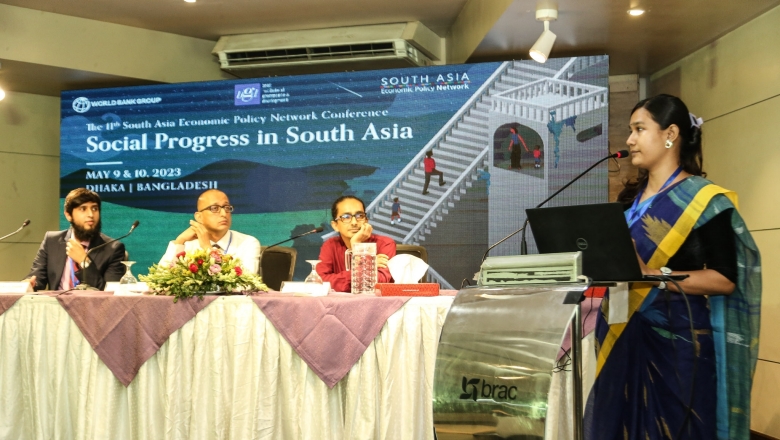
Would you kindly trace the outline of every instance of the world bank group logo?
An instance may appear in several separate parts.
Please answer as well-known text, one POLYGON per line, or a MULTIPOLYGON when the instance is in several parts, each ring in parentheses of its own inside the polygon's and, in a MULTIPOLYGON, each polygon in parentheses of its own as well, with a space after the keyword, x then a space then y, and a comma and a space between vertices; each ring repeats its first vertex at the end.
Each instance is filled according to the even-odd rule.
POLYGON ((73 110, 79 113, 85 113, 91 108, 91 104, 88 98, 84 97, 78 97, 73 101, 72 106, 73 110))
POLYGON ((234 103, 236 106, 251 105, 255 105, 260 104, 260 83, 254 83, 252 84, 239 84, 235 85, 234 103))

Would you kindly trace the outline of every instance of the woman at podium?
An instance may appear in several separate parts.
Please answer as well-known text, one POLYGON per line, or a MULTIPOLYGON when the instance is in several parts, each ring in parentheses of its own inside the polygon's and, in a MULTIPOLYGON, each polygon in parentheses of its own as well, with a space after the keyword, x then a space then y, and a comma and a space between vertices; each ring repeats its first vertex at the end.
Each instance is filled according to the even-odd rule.
POLYGON ((596 380, 588 399, 585 418, 586 439, 749 439, 750 393, 757 356, 761 286, 759 252, 737 208, 737 195, 708 181, 702 168, 701 120, 692 115, 680 98, 668 95, 659 95, 639 102, 632 111, 629 125, 631 133, 627 141, 633 164, 640 169, 637 180, 627 183, 618 199, 626 205, 625 214, 644 275, 689 275, 685 280, 654 283, 634 283, 629 293, 629 318, 627 323, 609 325, 606 320, 609 299, 605 298, 596 328, 598 353, 596 380))

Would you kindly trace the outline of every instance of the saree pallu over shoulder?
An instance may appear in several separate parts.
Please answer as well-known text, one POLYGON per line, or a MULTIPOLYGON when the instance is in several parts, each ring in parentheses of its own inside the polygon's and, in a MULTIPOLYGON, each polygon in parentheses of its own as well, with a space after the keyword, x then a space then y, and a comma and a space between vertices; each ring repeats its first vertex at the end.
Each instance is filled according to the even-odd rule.
MULTIPOLYGON (((718 194, 728 195, 730 201, 736 206, 736 194, 710 183, 701 186, 707 181, 703 179, 696 179, 704 182, 693 181, 698 185, 685 185, 695 178, 690 178, 669 190, 664 196, 675 202, 661 213, 651 209, 640 219, 647 234, 642 237, 634 237, 638 253, 650 268, 657 269, 663 267, 682 245, 689 234, 702 217, 710 201, 718 194)), ((629 293, 629 320, 641 307, 651 293, 656 294, 657 290, 649 284, 641 283, 634 283, 629 293)), ((599 350, 596 374, 598 376, 610 353, 612 347, 624 329, 626 324, 610 325, 609 331, 599 350)))
MULTIPOLYGON (((716 353, 717 387, 717 433, 719 439, 749 439, 750 394, 758 351, 759 318, 761 289, 760 255, 737 209, 737 197, 735 193, 715 185, 702 177, 689 177, 660 195, 652 202, 658 208, 648 210, 632 229, 642 227, 642 234, 631 234, 635 239, 638 253, 650 268, 657 269, 664 266, 681 247, 692 230, 706 223, 719 213, 732 208, 731 223, 737 250, 738 277, 734 292, 727 296, 713 296, 709 298, 711 322, 716 353)), ((606 333, 600 336, 596 375, 598 384, 601 372, 607 363, 620 361, 609 357, 628 323, 610 325, 606 333)), ((634 283, 629 293, 629 323, 634 315, 655 299, 660 290, 649 284, 634 283)))

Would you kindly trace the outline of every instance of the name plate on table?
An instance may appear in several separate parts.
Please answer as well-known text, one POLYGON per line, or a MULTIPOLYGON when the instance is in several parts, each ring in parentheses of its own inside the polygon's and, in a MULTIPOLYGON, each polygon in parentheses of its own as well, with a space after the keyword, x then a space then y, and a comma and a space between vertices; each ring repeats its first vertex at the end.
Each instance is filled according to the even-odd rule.
POLYGON ((128 284, 122 284, 118 282, 108 282, 105 287, 105 291, 110 292, 114 292, 114 296, 129 296, 140 295, 149 290, 147 283, 143 282, 128 284))
POLYGON ((377 283, 376 288, 378 296, 438 296, 440 287, 439 283, 418 283, 414 284, 392 283, 377 283))
POLYGON ((327 296, 331 287, 329 282, 325 282, 321 284, 300 282, 284 281, 281 286, 280 291, 282 293, 292 293, 297 296, 327 296))
POLYGON ((33 291, 32 287, 29 282, 25 281, 19 282, 0 282, 0 294, 19 294, 32 293, 33 291))

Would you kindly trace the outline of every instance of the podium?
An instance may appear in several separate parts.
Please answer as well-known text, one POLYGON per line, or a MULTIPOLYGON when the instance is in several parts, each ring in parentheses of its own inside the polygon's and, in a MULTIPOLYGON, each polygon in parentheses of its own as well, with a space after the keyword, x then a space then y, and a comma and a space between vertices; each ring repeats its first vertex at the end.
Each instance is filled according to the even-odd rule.
POLYGON ((433 394, 434 426, 438 440, 514 439, 531 440, 552 438, 548 424, 550 413, 566 406, 568 414, 556 414, 570 419, 573 432, 564 434, 560 438, 582 438, 581 326, 579 304, 589 284, 560 283, 498 287, 483 286, 463 289, 456 296, 443 327, 438 348, 434 377, 433 394), (565 382, 554 376, 562 373, 558 359, 567 327, 572 324, 572 351, 561 359, 569 362, 573 384, 571 405, 558 405, 556 388, 565 382))

